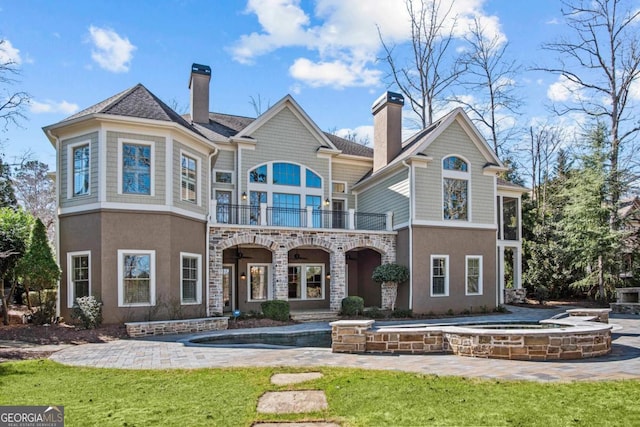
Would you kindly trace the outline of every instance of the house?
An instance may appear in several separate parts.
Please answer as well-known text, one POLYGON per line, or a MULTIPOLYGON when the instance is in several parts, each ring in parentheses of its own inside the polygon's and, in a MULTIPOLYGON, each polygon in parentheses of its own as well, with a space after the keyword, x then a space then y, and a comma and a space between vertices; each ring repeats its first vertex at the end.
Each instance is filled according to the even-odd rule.
POLYGON ((193 63, 190 77, 191 113, 182 117, 140 84, 43 129, 57 152, 59 219, 58 258, 63 271, 59 295, 60 313, 66 317, 77 296, 94 295, 102 301, 104 322, 114 322, 211 316, 236 310, 259 311, 261 302, 272 299, 288 300, 292 310, 339 311, 342 298, 353 294, 364 298, 366 306, 389 306, 378 285, 371 280, 372 270, 381 263, 398 262, 411 268, 411 281, 400 288, 396 306, 420 313, 490 309, 503 302, 507 284, 520 289, 520 196, 525 189, 497 178, 504 167, 461 108, 453 111, 403 143, 401 139, 403 96, 388 91, 373 104, 375 135, 373 149, 321 131, 295 99, 288 94, 256 119, 209 112, 210 67, 193 63))

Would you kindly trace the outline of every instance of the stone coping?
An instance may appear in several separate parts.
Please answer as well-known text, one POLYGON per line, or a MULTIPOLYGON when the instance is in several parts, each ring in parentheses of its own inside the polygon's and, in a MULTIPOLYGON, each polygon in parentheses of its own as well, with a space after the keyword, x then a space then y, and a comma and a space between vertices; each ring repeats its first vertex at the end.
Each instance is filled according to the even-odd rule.
POLYGON ((611 308, 580 308, 576 309, 569 309, 565 311, 568 313, 595 313, 593 314, 602 313, 607 313, 611 312, 611 308))
POLYGON ((581 321, 575 322, 554 319, 553 321, 541 321, 541 323, 554 324, 562 325, 564 327, 552 328, 499 328, 505 324, 487 324, 480 327, 476 327, 460 325, 433 325, 422 327, 383 327, 372 330, 370 332, 387 333, 404 333, 409 334, 425 332, 436 332, 484 335, 560 335, 569 332, 583 333, 596 332, 612 329, 612 325, 581 321))
POLYGON ((167 324, 193 323, 198 322, 217 320, 221 320, 225 319, 229 320, 229 316, 221 316, 219 317, 211 317, 195 318, 187 319, 167 320, 149 321, 129 322, 125 322, 124 325, 127 326, 154 325, 167 324))
POLYGON ((328 323, 331 327, 335 326, 348 327, 364 327, 373 325, 375 322, 375 320, 367 319, 369 320, 341 320, 328 323))

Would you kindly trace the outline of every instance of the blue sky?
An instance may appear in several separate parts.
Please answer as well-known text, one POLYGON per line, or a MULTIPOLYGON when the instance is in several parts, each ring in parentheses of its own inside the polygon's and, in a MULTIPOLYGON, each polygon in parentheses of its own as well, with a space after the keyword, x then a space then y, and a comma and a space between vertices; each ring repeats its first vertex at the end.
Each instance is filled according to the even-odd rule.
MULTIPOLYGON (((3 55, 16 61, 21 69, 20 81, 14 87, 28 92, 33 98, 21 128, 12 127, 1 135, 5 156, 9 162, 27 150, 54 169, 55 152, 40 129, 140 82, 167 103, 179 105, 178 112, 187 112, 189 100, 188 82, 191 63, 195 62, 212 66, 210 111, 250 116, 256 116, 250 100, 260 98, 264 109, 290 92, 321 129, 350 129, 362 136, 368 135, 372 126, 371 104, 387 87, 385 64, 376 60, 382 53, 376 30, 377 24, 387 40, 400 44, 407 39, 403 0, 327 0, 307 1, 285 0, 218 1, 184 0, 88 1, 0 0, 0 37, 6 41, 3 55)), ((456 0, 455 7, 463 12, 462 18, 479 17, 489 30, 504 37, 509 43, 508 54, 525 68, 534 62, 543 63, 549 59, 540 48, 541 43, 551 41, 564 31, 559 0, 456 0)), ((556 76, 523 71, 516 79, 525 103, 521 125, 548 115, 543 107, 550 97, 563 97, 556 76)))

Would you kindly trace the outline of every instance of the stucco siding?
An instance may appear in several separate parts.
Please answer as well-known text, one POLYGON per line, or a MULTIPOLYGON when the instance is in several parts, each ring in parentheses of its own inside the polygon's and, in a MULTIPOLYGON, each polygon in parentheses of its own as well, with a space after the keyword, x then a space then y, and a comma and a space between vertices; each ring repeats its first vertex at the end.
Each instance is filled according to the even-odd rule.
POLYGON ((73 207, 98 202, 99 178, 99 143, 98 132, 93 132, 88 134, 64 140, 61 143, 58 169, 61 186, 61 193, 58 195, 61 208, 73 207), (90 179, 89 194, 85 195, 68 197, 73 193, 73 176, 69 176, 73 171, 73 161, 72 154, 69 152, 72 145, 89 143, 90 147, 90 179))
POLYGON ((209 198, 208 199, 207 165, 207 156, 200 152, 196 151, 177 141, 174 141, 173 148, 173 195, 174 205, 180 208, 197 213, 202 214, 206 214, 209 198), (181 158, 183 154, 197 161, 197 203, 182 200, 182 185, 181 158))
POLYGON ((412 245, 413 249, 412 279, 413 285, 413 310, 417 313, 444 313, 451 309, 454 313, 460 313, 465 310, 479 312, 484 309, 491 309, 495 307, 497 295, 496 259, 497 255, 495 230, 475 230, 446 227, 413 227, 412 245), (448 256, 449 288, 448 296, 431 296, 431 259, 432 255, 448 256), (483 290, 481 295, 466 295, 466 256, 482 256, 482 284, 483 290))
POLYGON ((409 221, 410 195, 410 186, 407 169, 405 168, 388 178, 381 180, 374 186, 358 194, 358 203, 357 210, 361 212, 376 213, 385 213, 389 211, 393 211, 393 222, 394 226, 405 223, 409 221))
POLYGON ((471 183, 469 191, 471 197, 470 204, 470 222, 480 224, 493 224, 495 216, 494 186, 494 177, 483 175, 483 169, 487 161, 471 140, 463 129, 457 122, 453 122, 423 153, 433 158, 426 168, 415 168, 416 204, 416 219, 428 221, 443 221, 443 215, 442 160, 446 157, 453 155, 461 156, 469 161, 471 183))
POLYGON ((204 317, 205 313, 206 293, 206 223, 170 214, 103 211, 61 217, 61 261, 63 273, 61 279, 61 308, 63 317, 68 317, 67 300, 67 272, 66 258, 68 252, 91 250, 91 293, 103 302, 103 315, 104 323, 120 323, 130 321, 204 317), (118 250, 140 250, 155 251, 155 261, 156 305, 143 307, 118 307, 118 250), (181 252, 200 255, 202 261, 200 290, 202 298, 200 304, 182 305, 180 300, 181 252))
POLYGON ((108 131, 107 134, 107 160, 106 164, 109 165, 106 172, 107 190, 107 201, 111 202, 145 204, 166 204, 166 190, 165 177, 167 172, 166 163, 166 142, 165 138, 140 134, 108 131), (118 152, 119 140, 134 143, 153 143, 153 151, 152 160, 154 169, 152 195, 120 194, 123 190, 118 188, 119 179, 118 174, 122 159, 118 157, 118 152))

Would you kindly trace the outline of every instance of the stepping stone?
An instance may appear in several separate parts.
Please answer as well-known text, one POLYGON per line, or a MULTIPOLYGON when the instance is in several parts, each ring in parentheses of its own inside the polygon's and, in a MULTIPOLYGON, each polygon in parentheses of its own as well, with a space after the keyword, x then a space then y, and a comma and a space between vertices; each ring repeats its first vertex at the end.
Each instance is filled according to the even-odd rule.
POLYGON ((327 410, 328 404, 324 391, 314 390, 304 390, 302 391, 289 391, 267 392, 260 397, 257 408, 257 412, 262 413, 302 413, 327 410))
POLYGON ((277 385, 283 385, 294 384, 317 379, 323 377, 323 374, 318 372, 312 372, 308 373, 281 374, 276 374, 271 377, 271 383, 277 385))
POLYGON ((314 422, 308 421, 310 422, 262 422, 253 424, 253 426, 270 427, 340 427, 340 425, 335 423, 329 422, 314 422))

